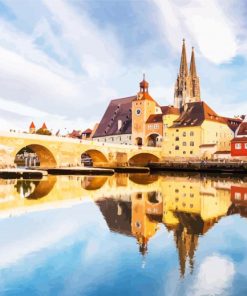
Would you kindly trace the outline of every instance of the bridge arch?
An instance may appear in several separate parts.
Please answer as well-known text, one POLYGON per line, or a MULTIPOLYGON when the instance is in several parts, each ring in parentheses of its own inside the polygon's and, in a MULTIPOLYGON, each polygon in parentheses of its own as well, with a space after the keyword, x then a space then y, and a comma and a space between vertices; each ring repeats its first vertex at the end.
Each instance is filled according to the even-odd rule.
POLYGON ((157 147, 161 146, 161 142, 162 136, 161 138, 160 134, 156 133, 152 133, 148 135, 147 138, 147 145, 151 147, 157 147))
POLYGON ((15 187, 18 193, 27 199, 38 199, 42 198, 46 196, 50 193, 54 186, 56 182, 57 178, 54 176, 49 176, 49 178, 44 180, 32 180, 34 181, 28 180, 17 180, 15 187))
POLYGON ((139 165, 141 166, 146 165, 151 162, 158 162, 159 160, 159 158, 155 155, 151 153, 140 153, 133 156, 129 159, 129 164, 132 165, 139 165))
POLYGON ((34 163, 36 166, 45 167, 55 167, 57 166, 57 162, 54 155, 49 149, 42 145, 38 144, 30 144, 23 147, 16 153, 15 158, 15 162, 18 166, 22 166, 23 164, 29 166, 29 164, 31 164, 30 166, 34 166, 34 163), (25 158, 27 157, 28 158, 30 154, 31 152, 37 156, 37 161, 28 163, 27 160, 25 164, 25 158), (19 162, 20 158, 17 156, 21 156, 22 155, 24 162, 19 162), (25 151, 27 152, 27 156, 26 157, 25 155, 25 151))
POLYGON ((106 156, 101 151, 94 149, 89 149, 82 153, 81 156, 82 163, 84 163, 84 165, 95 166, 100 166, 100 165, 108 163, 108 160, 106 156), (90 160, 91 158, 91 162, 90 160))

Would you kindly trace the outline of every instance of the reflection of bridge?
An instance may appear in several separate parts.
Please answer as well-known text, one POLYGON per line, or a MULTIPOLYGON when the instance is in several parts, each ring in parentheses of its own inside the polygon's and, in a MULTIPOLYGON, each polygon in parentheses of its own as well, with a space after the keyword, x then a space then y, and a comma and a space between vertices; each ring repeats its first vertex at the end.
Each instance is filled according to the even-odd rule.
POLYGON ((59 137, 27 134, 20 133, 0 132, 0 139, 1 143, 0 152, 0 165, 8 159, 9 163, 13 163, 16 155, 22 148, 28 148, 37 154, 37 155, 40 160, 40 165, 45 167, 66 166, 70 165, 75 166, 81 163, 81 155, 85 153, 91 157, 95 165, 103 165, 105 166, 133 164, 143 164, 152 161, 160 160, 162 151, 161 148, 153 147, 140 147, 132 145, 120 145, 90 141, 59 137))
POLYGON ((51 176, 47 179, 38 181, 12 180, 0 180, 0 217, 5 217, 61 207, 67 207, 91 198, 98 206, 110 230, 125 235, 135 237, 139 245, 139 249, 142 254, 146 253, 149 241, 159 229, 159 225, 163 224, 169 232, 173 234, 175 244, 178 250, 181 276, 185 274, 187 261, 193 270, 194 256, 199 244, 200 236, 206 234, 214 225, 218 221, 226 215, 239 214, 246 217, 247 209, 246 199, 247 195, 247 183, 240 184, 238 179, 223 179, 219 180, 185 176, 176 177, 172 176, 163 177, 146 175, 139 176, 135 175, 130 176, 121 174, 108 177, 71 177, 63 176, 57 177, 51 176))

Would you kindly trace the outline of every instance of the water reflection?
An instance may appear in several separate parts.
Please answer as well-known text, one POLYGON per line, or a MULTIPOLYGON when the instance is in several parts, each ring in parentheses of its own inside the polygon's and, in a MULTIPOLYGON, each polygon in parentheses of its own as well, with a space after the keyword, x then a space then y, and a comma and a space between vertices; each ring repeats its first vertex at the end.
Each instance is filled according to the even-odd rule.
POLYGON ((107 226, 111 232, 118 233, 135 239, 141 256, 149 256, 149 243, 162 226, 174 237, 174 246, 177 250, 180 272, 180 276, 183 278, 188 268, 192 274, 195 264, 195 255, 200 244, 201 236, 205 236, 223 216, 238 215, 242 217, 247 217, 247 181, 242 178, 220 178, 212 176, 190 175, 167 175, 163 176, 147 175, 127 175, 122 174, 109 177, 95 177, 91 176, 83 177, 68 177, 64 176, 58 177, 52 177, 42 180, 0 180, 0 217, 10 217, 34 211, 41 211, 49 208, 68 207, 89 198, 95 202, 106 222, 107 226))

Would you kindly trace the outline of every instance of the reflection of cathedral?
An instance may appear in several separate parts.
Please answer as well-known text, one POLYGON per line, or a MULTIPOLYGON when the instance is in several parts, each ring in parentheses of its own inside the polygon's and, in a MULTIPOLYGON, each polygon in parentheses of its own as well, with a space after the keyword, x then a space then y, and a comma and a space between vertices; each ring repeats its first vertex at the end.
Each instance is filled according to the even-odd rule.
POLYGON ((91 176, 83 177, 50 177, 46 179, 37 181, 33 180, 18 180, 11 184, 8 180, 0 182, 0 214, 4 216, 5 212, 12 216, 16 213, 20 213, 40 209, 55 208, 80 202, 85 198, 91 197, 99 208, 105 220, 110 231, 131 237, 135 240, 142 255, 147 254, 150 249, 149 243, 157 232, 160 225, 164 225, 167 231, 173 235, 174 246, 177 250, 181 276, 184 276, 188 267, 193 271, 196 250, 200 245, 200 237, 204 235, 224 216, 237 214, 247 218, 247 184, 245 178, 239 179, 208 177, 182 175, 178 176, 168 175, 164 176, 146 175, 127 175, 121 174, 110 177, 95 177, 91 176), (8 196, 13 198, 6 198, 6 191, 8 196))
MULTIPOLYGON (((247 202, 244 208, 245 212, 231 197, 231 183, 219 180, 212 180, 200 178, 176 177, 164 177, 159 184, 158 191, 140 192, 131 193, 125 202, 114 197, 101 199, 96 202, 106 220, 110 230, 116 232, 126 235, 135 237, 138 244, 140 253, 144 255, 148 250, 148 242, 155 234, 159 228, 159 224, 163 223, 168 231, 173 233, 175 245, 177 249, 180 268, 180 275, 183 277, 186 271, 187 263, 192 273, 194 265, 194 257, 199 244, 200 236, 204 235, 218 222, 220 218, 226 215, 238 213, 242 214, 247 213, 247 202)), ((247 193, 247 185, 245 189, 247 193)))

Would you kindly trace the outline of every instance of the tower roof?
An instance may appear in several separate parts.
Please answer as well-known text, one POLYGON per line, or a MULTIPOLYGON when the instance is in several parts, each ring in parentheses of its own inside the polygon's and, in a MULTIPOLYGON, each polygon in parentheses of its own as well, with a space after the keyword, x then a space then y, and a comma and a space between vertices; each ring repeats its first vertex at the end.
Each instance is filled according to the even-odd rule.
POLYGON ((186 54, 185 39, 183 39, 182 51, 180 65, 179 75, 182 76, 186 76, 188 75, 188 71, 187 60, 186 54))
POLYGON ((140 88, 144 90, 144 89, 148 89, 149 85, 149 84, 145 79, 145 74, 143 74, 143 79, 140 83, 140 88))
POLYGON ((35 128, 34 122, 32 121, 30 125, 30 128, 35 128))
POLYGON ((42 129, 47 129, 46 123, 44 122, 42 126, 42 129))
POLYGON ((194 47, 192 47, 191 59, 190 64, 190 74, 192 78, 196 77, 197 75, 196 69, 195 56, 194 51, 194 47))

